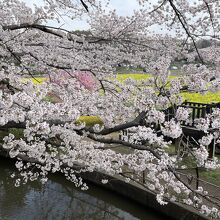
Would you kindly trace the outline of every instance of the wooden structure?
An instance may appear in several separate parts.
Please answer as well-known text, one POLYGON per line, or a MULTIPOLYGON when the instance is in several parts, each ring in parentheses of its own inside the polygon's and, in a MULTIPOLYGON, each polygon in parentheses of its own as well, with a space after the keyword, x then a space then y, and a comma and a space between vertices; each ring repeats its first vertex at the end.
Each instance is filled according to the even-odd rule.
MULTIPOLYGON (((178 107, 182 107, 190 109, 193 112, 191 112, 189 120, 187 122, 183 122, 182 125, 184 126, 191 127, 195 127, 195 119, 201 118, 205 118, 207 115, 208 114, 212 113, 214 108, 220 108, 220 103, 206 104, 202 103, 192 102, 184 101, 181 106, 180 104, 178 107)), ((166 116, 166 120, 169 120, 174 117, 174 112, 177 107, 174 107, 176 106, 168 108, 164 111, 166 116)))
MULTIPOLYGON (((183 150, 183 152, 186 146, 189 148, 194 147, 200 144, 198 144, 198 140, 202 138, 205 134, 204 132, 200 130, 195 127, 195 120, 199 118, 206 118, 208 114, 211 114, 215 108, 220 108, 220 103, 216 103, 208 104, 192 102, 184 102, 181 106, 186 108, 190 108, 192 112, 191 111, 190 119, 188 122, 184 122, 182 123, 183 135, 179 141, 178 145, 179 149, 179 151, 183 150)), ((214 139, 208 147, 209 155, 210 158, 213 158, 215 155, 215 153, 219 147, 220 146, 216 145, 216 141, 214 139)))
MULTIPOLYGON (((199 118, 206 118, 208 114, 212 113, 215 107, 216 108, 220 108, 220 103, 206 104, 202 103, 192 102, 185 101, 185 102, 180 105, 181 106, 173 106, 165 110, 164 109, 165 116, 165 120, 168 121, 174 118, 174 114, 175 110, 179 107, 190 108, 191 112, 189 119, 181 124, 183 132, 183 135, 175 141, 176 149, 177 154, 182 154, 187 153, 188 149, 194 147, 199 146, 198 140, 204 136, 205 134, 204 132, 196 128, 195 124, 195 120, 199 118)), ((130 139, 132 135, 132 134, 136 131, 127 129, 122 132, 119 137, 121 140, 125 140, 125 138, 130 139)), ((211 159, 214 155, 216 151, 216 146, 217 148, 215 141, 212 141, 212 142, 209 147, 209 156, 211 159)), ((151 127, 153 126, 154 128, 159 129, 156 125, 151 125, 151 127)), ((147 127, 150 124, 146 124, 147 127)))

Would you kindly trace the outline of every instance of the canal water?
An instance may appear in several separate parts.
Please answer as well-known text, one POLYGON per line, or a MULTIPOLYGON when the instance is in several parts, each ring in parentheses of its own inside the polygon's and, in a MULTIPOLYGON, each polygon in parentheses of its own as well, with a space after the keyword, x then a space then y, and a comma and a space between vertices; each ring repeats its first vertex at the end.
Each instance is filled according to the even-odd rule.
POLYGON ((0 220, 116 220, 120 219, 129 220, 135 220, 139 219, 148 220, 161 220, 166 218, 142 206, 105 189, 89 184, 89 189, 86 191, 82 191, 74 187, 74 185, 66 180, 64 178, 61 174, 54 175, 50 177, 48 182, 44 185, 43 185, 36 181, 28 183, 19 187, 14 186, 14 180, 9 176, 15 171, 13 162, 7 159, 0 157, 0 220))

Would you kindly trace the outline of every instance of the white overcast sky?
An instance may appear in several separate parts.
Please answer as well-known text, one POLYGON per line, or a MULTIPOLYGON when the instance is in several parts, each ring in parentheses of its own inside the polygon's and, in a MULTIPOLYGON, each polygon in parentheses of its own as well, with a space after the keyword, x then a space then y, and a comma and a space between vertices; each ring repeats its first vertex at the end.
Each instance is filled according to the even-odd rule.
MULTIPOLYGON (((133 10, 135 10, 139 8, 139 6, 137 2, 137 0, 111 0, 109 6, 109 8, 116 9, 118 14, 122 15, 123 16, 132 15, 133 10)), ((63 22, 63 26, 61 26, 70 30, 84 30, 89 28, 88 23, 87 25, 86 21, 80 20, 76 20, 74 21, 66 19, 63 22)), ((32 6, 34 4, 38 4, 36 5, 42 4, 43 1, 41 0, 23 0, 28 6, 32 6)), ((52 23, 51 25, 53 25, 52 23)))

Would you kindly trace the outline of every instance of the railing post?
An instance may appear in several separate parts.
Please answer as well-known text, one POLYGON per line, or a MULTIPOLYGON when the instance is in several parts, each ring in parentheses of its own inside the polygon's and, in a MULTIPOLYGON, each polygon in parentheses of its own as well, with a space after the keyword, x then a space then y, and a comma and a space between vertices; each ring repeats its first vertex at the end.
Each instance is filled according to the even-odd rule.
POLYGON ((215 139, 213 139, 211 143, 208 147, 209 149, 208 148, 209 152, 209 158, 212 159, 213 159, 215 155, 215 151, 216 145, 215 147, 216 143, 215 139))
POLYGON ((143 184, 147 183, 146 182, 145 177, 145 169, 142 174, 143 184))

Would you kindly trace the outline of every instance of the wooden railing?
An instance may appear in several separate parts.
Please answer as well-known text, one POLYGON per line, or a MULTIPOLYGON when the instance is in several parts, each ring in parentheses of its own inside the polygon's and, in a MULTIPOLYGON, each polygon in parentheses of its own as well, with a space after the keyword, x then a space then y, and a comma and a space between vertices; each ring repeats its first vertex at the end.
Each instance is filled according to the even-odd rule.
MULTIPOLYGON (((165 120, 168 121, 175 117, 175 112, 177 109, 179 107, 189 108, 191 111, 189 119, 185 122, 182 122, 183 135, 185 135, 188 139, 188 140, 192 139, 195 141, 197 141, 202 138, 205 134, 204 132, 199 130, 195 128, 195 120, 198 118, 206 118, 208 114, 210 114, 213 112, 214 108, 220 108, 220 103, 205 104, 203 103, 191 102, 185 101, 185 102, 180 105, 181 106, 173 106, 165 110, 164 109, 165 116, 165 120)), ((135 132, 135 130, 131 129, 125 129, 127 130, 123 130, 119 136, 119 139, 127 141, 132 138, 132 137, 135 132)), ((216 149, 216 145, 215 140, 213 140, 209 147, 209 156, 211 159, 215 155, 216 149)), ((146 123, 145 126, 149 126, 159 131, 160 129, 160 125, 155 123, 151 123, 151 124, 146 123)), ((138 142, 138 140, 136 144, 140 143, 138 142)))
MULTIPOLYGON (((203 103, 191 102, 186 101, 181 104, 182 105, 177 106, 173 106, 165 110, 164 109, 165 116, 165 120, 168 121, 174 118, 175 112, 179 106, 180 107, 189 108, 191 111, 189 119, 185 122, 182 122, 182 126, 184 126, 184 128, 183 130, 185 134, 192 136, 190 135, 200 136, 198 132, 193 131, 190 129, 195 127, 195 119, 200 118, 204 118, 209 114, 213 112, 214 108, 220 108, 220 103, 216 103, 208 104, 203 103)), ((119 138, 122 139, 124 138, 122 137, 127 137, 127 139, 131 139, 130 138, 135 131, 129 130, 131 129, 125 129, 127 130, 123 130, 119 138)), ((146 123, 145 125, 153 128, 156 130, 160 130, 160 125, 153 123, 150 124, 146 123)))
POLYGON ((203 103, 191 102, 185 101, 185 102, 181 104, 182 105, 176 107, 177 106, 171 107, 169 108, 164 111, 166 118, 166 120, 169 120, 174 117, 174 113, 177 108, 178 107, 180 107, 189 108, 191 111, 190 117, 188 121, 186 122, 182 122, 182 125, 192 127, 196 126, 195 125, 195 119, 200 118, 205 118, 207 115, 208 114, 212 113, 214 108, 220 108, 220 103, 216 103, 208 104, 203 103))

